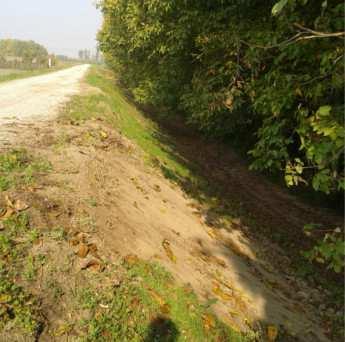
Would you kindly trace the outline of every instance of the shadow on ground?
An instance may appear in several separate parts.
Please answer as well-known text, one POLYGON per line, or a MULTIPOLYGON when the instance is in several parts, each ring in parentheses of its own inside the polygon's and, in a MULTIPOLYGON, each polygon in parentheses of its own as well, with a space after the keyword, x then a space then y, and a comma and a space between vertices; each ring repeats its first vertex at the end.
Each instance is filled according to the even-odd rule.
POLYGON ((281 247, 289 249, 289 254, 298 264, 303 263, 301 256, 301 250, 309 250, 315 243, 315 239, 304 234, 304 225, 312 223, 320 224, 328 229, 343 226, 343 219, 337 211, 310 205, 290 193, 279 185, 271 182, 263 175, 250 171, 248 162, 239 157, 232 148, 224 144, 207 139, 187 125, 178 117, 173 120, 166 119, 162 120, 159 116, 149 114, 148 110, 143 109, 143 114, 158 124, 160 129, 155 132, 155 138, 161 142, 163 150, 171 155, 179 163, 186 166, 196 177, 192 179, 183 178, 166 165, 161 163, 160 167, 165 177, 177 182, 189 195, 206 205, 199 209, 205 218, 206 223, 215 228, 224 228, 223 217, 239 219, 238 229, 242 225, 248 226, 253 237, 260 239, 263 234, 281 247))
POLYGON ((148 328, 148 335, 144 338, 143 342, 176 342, 180 334, 176 326, 169 318, 162 316, 158 316, 151 322, 148 328))

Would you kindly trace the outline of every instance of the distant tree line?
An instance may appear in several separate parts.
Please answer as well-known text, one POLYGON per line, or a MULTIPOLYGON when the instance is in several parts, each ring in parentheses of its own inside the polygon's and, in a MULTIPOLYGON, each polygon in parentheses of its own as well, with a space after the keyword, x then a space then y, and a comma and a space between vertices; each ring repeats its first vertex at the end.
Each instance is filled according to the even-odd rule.
POLYGON ((48 60, 49 56, 48 52, 45 47, 36 43, 33 41, 24 41, 12 39, 7 39, 5 40, 0 40, 0 68, 9 68, 32 69, 46 67, 48 66, 48 60))
POLYGON ((79 60, 84 61, 100 63, 103 61, 99 48, 97 47, 96 51, 93 53, 91 50, 87 49, 79 50, 78 52, 78 56, 79 60))

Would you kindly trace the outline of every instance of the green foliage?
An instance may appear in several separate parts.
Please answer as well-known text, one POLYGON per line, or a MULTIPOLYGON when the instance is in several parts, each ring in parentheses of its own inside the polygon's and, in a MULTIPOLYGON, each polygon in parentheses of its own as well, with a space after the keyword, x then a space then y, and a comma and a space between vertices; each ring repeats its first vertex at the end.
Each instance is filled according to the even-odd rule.
MULTIPOLYGON (((336 229, 328 231, 312 250, 304 253, 305 257, 311 261, 315 261, 322 264, 326 264, 328 268, 333 270, 337 273, 343 272, 345 265, 345 244, 343 236, 343 233, 340 228, 336 228, 336 229)), ((311 234, 315 229, 317 230, 318 226, 311 224, 305 226, 305 230, 306 234, 311 234)))
MULTIPOLYGON (((207 134, 223 139, 241 141, 242 148, 247 150, 252 161, 250 168, 284 175, 288 186, 308 185, 312 190, 330 194, 344 190, 344 79, 343 75, 344 65, 343 4, 339 1, 278 0, 264 1, 246 0, 242 1, 216 0, 211 2, 172 0, 101 0, 99 4, 104 16, 104 23, 98 38, 107 63, 120 75, 122 82, 132 93, 138 102, 154 106, 171 115, 182 113, 188 121, 207 134)), ((330 242, 330 237, 325 236, 326 242, 330 242)))
POLYGON ((104 24, 99 36, 100 46, 109 65, 113 67, 139 102, 150 104, 165 110, 182 112, 190 122, 196 125, 205 133, 222 138, 241 138, 253 159, 252 168, 277 172, 285 172, 288 185, 311 184, 315 190, 329 193, 338 191, 344 187, 343 162, 344 132, 343 125, 343 57, 344 50, 343 39, 338 37, 321 37, 310 32, 335 32, 343 30, 342 5, 318 0, 312 4, 305 0, 285 0, 264 2, 246 1, 236 2, 219 0, 210 2, 187 1, 123 0, 102 0, 99 5, 104 14, 104 24))
POLYGON ((272 14, 274 15, 278 15, 283 9, 287 4, 288 2, 288 0, 282 0, 278 1, 273 7, 272 10, 272 14))

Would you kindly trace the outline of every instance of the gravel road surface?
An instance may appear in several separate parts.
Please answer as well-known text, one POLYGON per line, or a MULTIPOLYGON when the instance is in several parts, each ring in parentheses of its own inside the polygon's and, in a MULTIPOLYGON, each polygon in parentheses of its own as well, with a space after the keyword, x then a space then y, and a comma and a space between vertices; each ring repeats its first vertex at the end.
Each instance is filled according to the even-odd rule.
POLYGON ((6 134, 11 131, 14 126, 32 124, 38 121, 42 121, 54 119, 58 113, 60 108, 70 97, 79 93, 80 89, 80 82, 90 65, 79 65, 67 69, 39 76, 18 80, 6 82, 0 84, 0 142, 6 138, 6 134))

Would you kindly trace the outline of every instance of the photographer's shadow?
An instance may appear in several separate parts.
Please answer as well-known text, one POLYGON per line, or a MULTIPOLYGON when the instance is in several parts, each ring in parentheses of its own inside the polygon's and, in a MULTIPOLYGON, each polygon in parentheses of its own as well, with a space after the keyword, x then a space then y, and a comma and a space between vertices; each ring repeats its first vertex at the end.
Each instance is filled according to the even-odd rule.
POLYGON ((163 316, 159 316, 150 323, 147 336, 143 340, 143 342, 176 342, 179 336, 179 332, 176 326, 170 319, 163 316))

